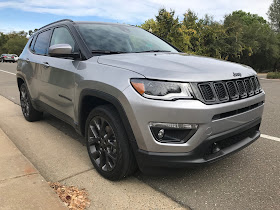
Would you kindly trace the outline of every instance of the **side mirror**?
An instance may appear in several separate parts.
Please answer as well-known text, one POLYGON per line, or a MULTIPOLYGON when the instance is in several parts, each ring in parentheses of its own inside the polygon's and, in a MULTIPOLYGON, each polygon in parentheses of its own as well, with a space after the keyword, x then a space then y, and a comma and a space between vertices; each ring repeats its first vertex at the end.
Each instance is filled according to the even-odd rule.
POLYGON ((57 44, 53 45, 49 47, 49 51, 48 51, 50 56, 55 57, 73 57, 72 48, 69 44, 57 44))

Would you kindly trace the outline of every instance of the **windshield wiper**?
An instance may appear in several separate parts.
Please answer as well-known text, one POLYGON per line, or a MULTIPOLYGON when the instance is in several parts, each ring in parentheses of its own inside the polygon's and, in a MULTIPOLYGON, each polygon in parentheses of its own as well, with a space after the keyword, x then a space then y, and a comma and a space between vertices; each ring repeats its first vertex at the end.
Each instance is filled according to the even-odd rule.
POLYGON ((145 51, 140 51, 135 53, 139 53, 152 52, 170 52, 172 51, 164 50, 149 50, 145 51))
POLYGON ((92 53, 101 54, 116 54, 127 53, 125 52, 119 51, 115 51, 103 50, 92 50, 92 53))

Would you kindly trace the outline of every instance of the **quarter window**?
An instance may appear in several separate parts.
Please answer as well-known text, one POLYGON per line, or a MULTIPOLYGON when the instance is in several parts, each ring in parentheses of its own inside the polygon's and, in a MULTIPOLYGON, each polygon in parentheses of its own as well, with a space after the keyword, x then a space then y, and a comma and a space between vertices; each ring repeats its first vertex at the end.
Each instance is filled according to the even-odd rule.
POLYGON ((35 37, 32 37, 31 43, 30 43, 29 47, 33 52, 33 49, 35 41, 35 37))
POLYGON ((51 30, 49 30, 44 32, 43 32, 38 35, 36 42, 34 46, 34 52, 37 54, 43 55, 47 55, 49 44, 49 38, 51 34, 51 30))

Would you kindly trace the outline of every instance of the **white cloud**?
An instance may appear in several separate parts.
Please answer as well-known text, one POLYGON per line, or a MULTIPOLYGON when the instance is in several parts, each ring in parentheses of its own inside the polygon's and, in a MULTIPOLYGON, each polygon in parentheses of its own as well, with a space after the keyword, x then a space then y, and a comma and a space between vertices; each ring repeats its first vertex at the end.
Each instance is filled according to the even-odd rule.
POLYGON ((247 12, 255 13, 266 18, 267 18, 266 14, 269 6, 272 2, 272 0, 210 0, 142 0, 71 0, 65 1, 57 0, 13 0, 15 1, 0 2, 0 8, 13 8, 29 12, 46 13, 64 16, 95 16, 108 19, 113 19, 120 22, 130 23, 134 24, 143 22, 149 18, 153 18, 159 8, 164 7, 167 9, 174 9, 177 15, 181 16, 189 8, 195 11, 201 17, 207 13, 214 16, 214 20, 221 20, 225 14, 228 14, 235 10, 243 10, 247 12))

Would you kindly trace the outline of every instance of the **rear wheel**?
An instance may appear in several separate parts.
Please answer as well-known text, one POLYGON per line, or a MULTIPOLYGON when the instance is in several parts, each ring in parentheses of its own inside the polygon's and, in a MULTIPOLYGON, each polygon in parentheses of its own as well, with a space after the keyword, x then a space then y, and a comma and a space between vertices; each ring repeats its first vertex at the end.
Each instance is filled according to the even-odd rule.
POLYGON ((96 108, 92 110, 88 117, 86 124, 86 133, 87 147, 90 158, 94 166, 99 173, 104 177, 110 180, 119 180, 130 175, 137 169, 137 165, 133 154, 129 144, 127 135, 124 127, 114 107, 110 105, 105 105, 96 108))
POLYGON ((28 90, 25 84, 23 83, 20 87, 20 101, 22 112, 26 120, 30 122, 37 121, 41 119, 43 114, 43 113, 36 110, 33 106, 31 102, 31 101, 28 90))

